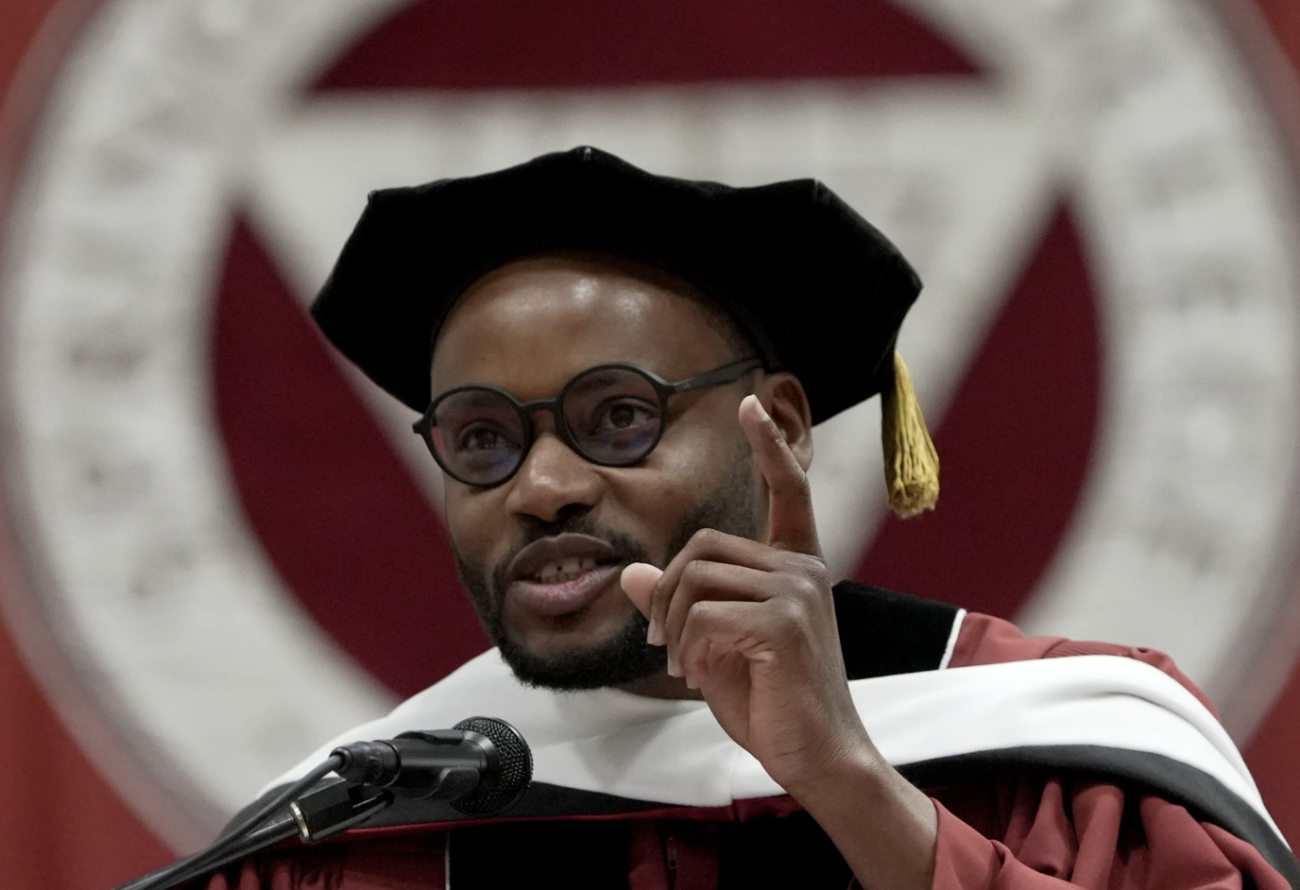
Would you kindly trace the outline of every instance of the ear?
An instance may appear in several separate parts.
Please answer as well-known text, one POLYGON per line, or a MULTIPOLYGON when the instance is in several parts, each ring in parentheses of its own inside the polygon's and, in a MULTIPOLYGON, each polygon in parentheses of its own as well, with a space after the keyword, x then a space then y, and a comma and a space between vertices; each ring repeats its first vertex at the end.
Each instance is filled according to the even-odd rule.
POLYGON ((805 390, 797 378, 787 372, 765 375, 755 390, 761 402, 779 429, 800 466, 807 471, 811 464, 813 456, 812 425, 810 406, 805 390))

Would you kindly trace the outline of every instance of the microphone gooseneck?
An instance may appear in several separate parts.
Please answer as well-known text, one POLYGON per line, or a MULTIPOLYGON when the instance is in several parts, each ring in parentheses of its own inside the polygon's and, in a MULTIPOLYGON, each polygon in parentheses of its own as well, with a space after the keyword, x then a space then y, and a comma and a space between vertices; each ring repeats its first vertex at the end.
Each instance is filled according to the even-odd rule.
POLYGON ((475 717, 459 722, 453 730, 406 732, 390 740, 358 742, 336 748, 326 760, 234 822, 210 847, 117 888, 121 890, 167 890, 207 874, 220 867, 295 836, 306 843, 316 843, 360 825, 401 797, 441 800, 467 816, 487 816, 516 804, 532 780, 532 755, 522 736, 508 723, 493 718, 475 717), (332 771, 339 777, 325 777, 332 771))

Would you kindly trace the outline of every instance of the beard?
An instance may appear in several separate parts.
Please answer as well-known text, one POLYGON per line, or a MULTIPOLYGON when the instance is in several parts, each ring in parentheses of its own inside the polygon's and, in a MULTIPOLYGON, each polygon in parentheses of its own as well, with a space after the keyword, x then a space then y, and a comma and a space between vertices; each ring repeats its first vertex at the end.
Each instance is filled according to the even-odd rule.
POLYGON ((743 456, 731 463, 732 470, 722 484, 700 501, 674 532, 661 563, 652 559, 643 545, 626 535, 598 526, 585 511, 548 523, 537 523, 491 573, 464 561, 458 551, 455 555, 459 575, 483 626, 518 679, 527 685, 557 690, 578 690, 621 686, 666 669, 666 648, 646 643, 648 619, 635 609, 623 627, 603 641, 555 654, 543 655, 530 651, 510 635, 501 616, 506 567, 521 549, 539 539, 568 532, 590 535, 608 541, 627 562, 645 562, 663 567, 682 550, 697 531, 709 528, 740 537, 757 539, 760 530, 751 451, 745 446, 743 456))

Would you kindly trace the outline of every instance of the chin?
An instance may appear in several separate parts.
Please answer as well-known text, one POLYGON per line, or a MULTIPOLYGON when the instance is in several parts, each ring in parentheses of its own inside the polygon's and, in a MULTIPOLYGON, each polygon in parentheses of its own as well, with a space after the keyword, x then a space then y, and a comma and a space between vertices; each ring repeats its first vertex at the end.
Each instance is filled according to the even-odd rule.
POLYGON ((666 666, 666 649, 645 643, 648 621, 638 612, 615 635, 601 642, 552 653, 539 653, 519 643, 505 633, 494 639, 503 658, 521 682, 531 686, 557 690, 579 690, 621 686, 664 670, 666 666))

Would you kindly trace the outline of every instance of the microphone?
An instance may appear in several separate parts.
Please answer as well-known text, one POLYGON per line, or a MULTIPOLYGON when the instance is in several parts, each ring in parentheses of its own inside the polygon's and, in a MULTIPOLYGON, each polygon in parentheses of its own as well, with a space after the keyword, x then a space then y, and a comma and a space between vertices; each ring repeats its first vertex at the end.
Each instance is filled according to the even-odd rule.
POLYGON ((316 843, 361 824, 394 802, 395 797, 444 800, 469 817, 494 814, 516 803, 530 784, 533 766, 531 752, 521 735, 508 723, 493 718, 475 717, 460 722, 451 730, 405 732, 391 740, 354 743, 339 747, 307 774, 233 822, 211 846, 120 887, 116 890, 168 890, 210 873, 216 869, 297 835, 304 843, 316 843), (331 771, 341 778, 326 778, 331 771))
POLYGON ((332 754, 343 761, 334 771, 342 778, 365 786, 383 788, 397 797, 444 800, 461 813, 473 816, 489 815, 515 804, 531 782, 533 763, 530 749, 516 729, 502 720, 485 717, 474 717, 461 721, 451 730, 405 732, 390 740, 362 741, 335 748, 332 754))

